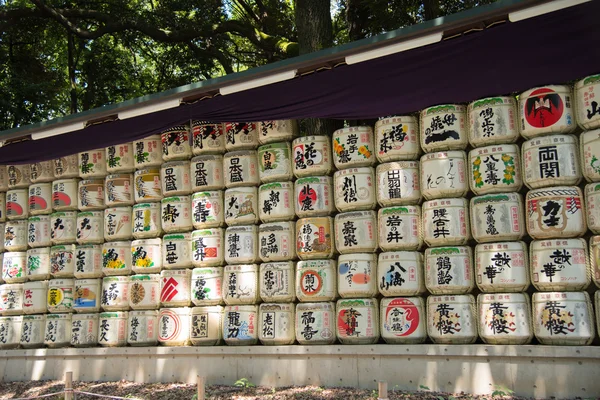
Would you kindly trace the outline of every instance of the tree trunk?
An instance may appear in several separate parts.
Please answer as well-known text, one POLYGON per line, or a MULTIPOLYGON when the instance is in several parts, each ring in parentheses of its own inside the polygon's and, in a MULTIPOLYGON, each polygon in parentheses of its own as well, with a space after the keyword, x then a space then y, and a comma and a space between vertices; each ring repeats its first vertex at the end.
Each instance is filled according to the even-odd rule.
POLYGON ((372 0, 347 0, 347 4, 346 17, 348 25, 348 36, 351 41, 356 41, 364 38, 366 25, 369 17, 369 11, 367 2, 372 0))
POLYGON ((429 20, 437 18, 440 14, 440 7, 439 0, 424 0, 423 2, 424 8, 424 12, 425 20, 429 20))
MULTIPOLYGON (((298 36, 299 50, 299 54, 305 54, 327 48, 333 46, 333 29, 332 25, 329 0, 296 0, 295 5, 295 19, 298 36)), ((301 126, 305 127, 302 131, 309 135, 330 135, 337 129, 343 127, 343 121, 324 119, 309 118, 305 120, 301 126)), ((317 92, 314 96, 318 96, 317 92)))
POLYGON ((68 71, 70 86, 70 113, 74 114, 78 112, 78 103, 76 86, 75 69, 75 57, 74 42, 73 35, 69 32, 67 32, 68 38, 68 71))

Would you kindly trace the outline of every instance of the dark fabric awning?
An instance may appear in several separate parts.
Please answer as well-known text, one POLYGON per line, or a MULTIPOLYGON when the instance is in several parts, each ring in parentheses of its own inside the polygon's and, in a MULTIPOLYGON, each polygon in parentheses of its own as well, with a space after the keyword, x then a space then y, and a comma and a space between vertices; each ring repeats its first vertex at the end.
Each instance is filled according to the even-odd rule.
POLYGON ((86 150, 129 141, 155 134, 174 125, 196 119, 220 122, 320 117, 340 119, 364 119, 396 114, 412 113, 429 106, 444 103, 466 103, 482 97, 519 92, 538 85, 566 83, 600 71, 600 1, 594 1, 517 22, 509 22, 412 50, 351 65, 346 65, 258 88, 208 99, 147 115, 90 126, 84 129, 41 140, 20 142, 0 148, 0 164, 21 163, 45 160, 86 150))

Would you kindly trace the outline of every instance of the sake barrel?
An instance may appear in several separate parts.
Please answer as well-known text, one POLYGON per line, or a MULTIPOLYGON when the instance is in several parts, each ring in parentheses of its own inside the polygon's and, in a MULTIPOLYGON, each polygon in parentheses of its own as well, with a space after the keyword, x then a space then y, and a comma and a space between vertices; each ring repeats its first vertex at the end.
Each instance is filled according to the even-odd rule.
POLYGON ((333 133, 332 140, 333 158, 335 167, 339 169, 374 166, 376 159, 373 153, 374 147, 374 137, 372 128, 369 126, 358 126, 339 129, 333 133))
POLYGON ((74 279, 58 278, 60 279, 52 279, 48 281, 47 306, 48 313, 67 313, 73 311, 74 291, 74 279))
POLYGON ((257 123, 258 137, 259 144, 263 145, 274 142, 285 141, 292 141, 298 134, 299 128, 296 120, 271 120, 267 121, 262 121, 257 123))
POLYGON ((260 342, 264 345, 288 345, 295 343, 295 331, 294 327, 295 317, 295 307, 293 303, 264 303, 259 306, 259 328, 258 335, 260 342))
POLYGON ((222 332, 223 316, 223 306, 216 305, 212 306, 193 307, 191 313, 190 337, 192 345, 206 345, 208 346, 217 345, 221 343, 223 336, 222 332))
POLYGON ((134 310, 154 310, 159 308, 160 304, 160 291, 161 279, 159 274, 144 275, 140 274, 137 274, 130 277, 128 284, 128 295, 129 307, 134 310))
POLYGON ((187 307, 181 307, 177 308, 162 308, 159 310, 158 343, 164 346, 184 346, 189 344, 191 311, 191 309, 187 307))
POLYGON ((62 179, 71 178, 75 178, 79 177, 79 169, 78 162, 79 158, 78 154, 73 154, 67 156, 61 157, 53 160, 53 170, 54 178, 62 179))
POLYGON ((106 169, 109 174, 120 173, 126 173, 133 172, 135 168, 134 165, 134 161, 133 144, 130 142, 106 147, 106 169))
POLYGON ((551 85, 547 86, 532 88, 522 93, 518 96, 519 100, 519 112, 521 135, 526 138, 530 138, 555 133, 573 133, 577 127, 575 119, 575 114, 572 108, 573 95, 571 87, 566 85, 551 85))
POLYGON ((475 298, 471 295, 446 295, 442 296, 429 296, 427 299, 427 329, 428 335, 433 342, 437 344, 468 344, 473 343, 478 339, 477 326, 477 319, 475 298))
POLYGON ((5 192, 8 190, 8 177, 7 166, 5 165, 1 165, 0 168, 0 191, 5 192))
POLYGON ((76 222, 77 230, 77 244, 102 244, 104 241, 104 213, 101 211, 88 211, 78 213, 76 222))
POLYGON ((47 247, 51 245, 51 219, 49 215, 43 215, 41 216, 30 217, 28 220, 28 243, 29 247, 34 248, 43 247, 47 247))
POLYGON ((377 182, 377 200, 379 205, 383 207, 397 205, 418 204, 421 199, 421 193, 419 169, 419 161, 404 161, 402 162, 392 162, 378 165, 376 170, 377 182))
POLYGON ((159 237, 162 232, 162 224, 161 207, 160 203, 140 203, 133 206, 132 222, 133 230, 132 234, 134 238, 138 239, 159 237))
POLYGON ((102 245, 77 245, 75 251, 75 268, 74 275, 76 279, 97 278, 101 278, 103 274, 102 271, 103 264, 102 245))
POLYGON ((405 160, 413 160, 417 159, 421 152, 419 140, 419 129, 417 119, 413 116, 392 116, 379 119, 375 124, 375 155, 380 163, 405 160))
POLYGON ((504 192, 516 192, 520 190, 523 185, 519 145, 505 144, 503 145, 495 145, 474 149, 469 152, 469 180, 471 189, 474 193, 479 195, 504 192))
POLYGON ((421 157, 421 181, 420 185, 423 196, 428 200, 446 197, 464 197, 469 190, 469 186, 466 174, 467 174, 466 155, 464 151, 451 151, 426 154, 421 157))
POLYGON ((31 183, 51 182, 54 178, 53 167, 53 163, 50 159, 49 161, 43 161, 30 164, 30 173, 31 173, 30 177, 31 183))
POLYGON ((50 314, 46 315, 46 323, 44 339, 44 345, 50 348, 55 348, 66 347, 70 345, 72 332, 72 314, 50 314))
POLYGON ((592 183, 585 186, 586 217, 587 223, 588 228, 595 234, 600 233, 600 184, 592 183))
POLYGON ((86 179, 93 178, 103 178, 106 174, 105 148, 81 152, 78 154, 79 177, 86 179))
POLYGON ((102 290, 102 280, 98 278, 96 279, 75 279, 75 290, 74 295, 73 310, 77 312, 89 313, 92 312, 99 312, 100 310, 102 290))
POLYGON ((517 345, 522 345, 530 343, 533 337, 533 333, 531 317, 531 308, 528 295, 524 293, 497 293, 495 294, 480 294, 477 299, 479 320, 479 328, 480 336, 485 343, 490 344, 517 345))
POLYGON ((595 129, 600 127, 600 111, 598 99, 595 94, 600 94, 600 75, 590 75, 580 80, 576 83, 574 92, 575 96, 575 111, 578 125, 585 130, 595 129))
POLYGON ((336 339, 335 331, 336 315, 335 303, 331 302, 319 302, 317 303, 300 303, 296 304, 295 320, 296 340, 302 345, 324 345, 333 344, 336 339))
POLYGON ((222 228, 211 228, 213 229, 197 230, 193 231, 191 237, 191 242, 192 246, 191 251, 192 265, 195 267, 221 266, 223 264, 226 250, 224 244, 224 233, 222 228))
POLYGON ((82 211, 101 210, 105 208, 104 180, 100 179, 85 179, 78 182, 78 208, 82 211))
POLYGON ((375 254, 363 253, 356 254, 340 255, 337 262, 338 268, 338 282, 337 286, 339 295, 344 298, 374 297, 377 293, 377 257, 375 254))
POLYGON ((224 124, 220 123, 213 123, 206 121, 193 121, 192 125, 193 145, 192 150, 194 155, 199 155, 216 153, 220 154, 225 152, 225 136, 224 132, 225 128, 224 124))
POLYGON ((50 231, 51 241, 53 245, 75 243, 77 236, 77 212, 73 211, 66 211, 64 212, 55 212, 50 215, 51 230, 50 231))
POLYGON ((479 244, 475 247, 475 260, 476 282, 479 289, 483 292, 522 292, 526 291, 530 283, 529 268, 527 246, 524 242, 497 242, 499 243, 479 244))
POLYGON ((468 201, 463 198, 454 198, 452 199, 445 199, 433 200, 424 202, 422 207, 424 238, 425 243, 429 246, 460 245, 466 244, 470 238, 470 225, 468 207, 468 201))
POLYGON ((130 311, 128 315, 127 344, 131 346, 156 346, 158 342, 158 320, 159 310, 147 310, 145 311, 130 311))
POLYGON ((132 207, 127 206, 123 207, 108 208, 104 210, 104 236, 106 241, 117 240, 126 240, 131 238, 132 234, 132 207))
POLYGON ((335 210, 334 206, 332 177, 326 176, 312 176, 297 179, 294 185, 295 213, 299 218, 321 216, 326 216, 332 214, 335 210))
POLYGON ((259 270, 259 278, 260 296, 263 301, 268 302, 290 302, 295 300, 295 263, 292 261, 285 261, 281 262, 270 262, 261 264, 259 270))
POLYGON ((322 175, 328 175, 333 171, 332 154, 329 136, 304 136, 294 139, 292 144, 293 164, 294 175, 298 178, 309 176, 322 175))
POLYGON ((69 245, 62 245, 52 246, 50 249, 50 271, 53 278, 57 278, 61 277, 68 278, 72 278, 74 275, 76 260, 75 261, 76 247, 73 243, 69 245))
POLYGON ((26 314, 41 314, 47 312, 48 281, 32 281, 23 283, 23 312, 26 314))
POLYGON ((465 294, 471 292, 475 285, 473 277, 473 257, 471 248, 467 246, 462 246, 458 247, 449 247, 429 248, 425 250, 425 283, 428 290, 433 294, 465 294))
POLYGON ((162 152, 162 157, 164 161, 181 160, 185 160, 191 158, 192 154, 190 133, 188 127, 184 125, 175 126, 161 132, 162 152))
POLYGON ((519 133, 517 119, 517 103, 515 98, 511 96, 498 96, 479 99, 470 103, 467 109, 469 120, 469 142, 474 147, 480 147, 486 145, 513 143, 517 141, 519 137, 519 133))
POLYGON ((162 192, 165 197, 182 195, 188 195, 191 191, 190 161, 175 161, 163 164, 160 171, 162 192))
POLYGON ((15 349, 19 347, 20 343, 20 334, 22 330, 23 316, 5 316, 0 318, 0 349, 15 349))
POLYGON ((592 274, 592 278, 596 286, 600 288, 600 236, 592 236, 589 241, 590 261, 592 274))
POLYGON ((259 301, 258 270, 258 265, 254 264, 246 264, 242 265, 228 265, 224 267, 223 284, 223 299, 226 305, 255 304, 259 301))
POLYGON ((22 327, 20 337, 20 346, 23 348, 40 348, 44 346, 46 319, 46 315, 25 315, 23 318, 22 327))
POLYGON ((591 278, 592 272, 590 266, 588 255, 588 247, 585 239, 549 239, 547 240, 535 240, 530 243, 531 279, 533 284, 539 291, 578 291, 585 290, 591 282, 591 278))
POLYGON ((216 190, 220 190, 224 189, 223 155, 205 155, 192 158, 190 166, 191 186, 191 191, 195 192, 216 190))
POLYGON ((262 183, 266 183, 280 181, 287 181, 292 180, 293 177, 291 159, 291 147, 289 142, 280 142, 263 145, 258 148, 258 156, 259 178, 262 183))
POLYGON ((234 306, 225 306, 223 314, 223 336, 224 342, 228 345, 252 345, 258 343, 258 333, 257 329, 258 309, 258 305, 238 305, 234 306))
POLYGON ((374 169, 369 167, 351 168, 335 172, 334 177, 334 203, 339 212, 375 209, 376 203, 376 194, 374 169))
POLYGON ((222 295, 223 285, 223 267, 206 267, 204 268, 194 268, 192 272, 191 285, 191 299, 194 305, 199 306, 206 306, 219 305, 223 303, 222 295))
POLYGON ((45 280, 50 279, 51 274, 50 271, 50 247, 44 247, 42 248, 29 249, 27 252, 26 271, 28 281, 34 281, 45 280))
POLYGON ((338 340, 343 344, 371 344, 376 343, 379 339, 379 307, 378 300, 373 298, 366 298, 362 299, 346 299, 338 300, 336 304, 336 312, 337 316, 336 325, 336 332, 338 340))
POLYGON ((201 192, 195 193, 192 197, 192 224, 195 229, 216 228, 223 226, 225 223, 225 206, 223 202, 223 190, 217 190, 212 192, 201 192))
POLYGON ((107 242, 102 245, 102 270, 104 275, 129 275, 132 270, 132 263, 131 242, 127 241, 120 241, 116 242, 107 242))
POLYGON ((276 222, 260 225, 258 231, 258 252, 263 262, 274 261, 288 261, 296 258, 295 235, 295 223, 291 221, 284 222, 276 222))
POLYGON ((11 220, 27 218, 29 214, 28 189, 11 189, 6 192, 6 219, 11 220))
POLYGON ((89 313, 87 314, 72 314, 71 323, 71 339, 70 344, 75 347, 90 347, 98 345, 99 317, 99 313, 89 313))
POLYGON ((134 165, 136 169, 158 166, 162 165, 162 154, 161 135, 153 135, 133 142, 134 156, 134 165))
POLYGON ((161 211, 162 219, 161 224, 164 231, 168 233, 187 231, 192 229, 192 225, 191 200, 190 196, 179 196, 177 197, 166 197, 161 200, 161 211))
POLYGON ((315 218, 305 218, 299 219, 296 223, 296 254, 302 260, 332 258, 336 251, 333 237, 334 233, 333 224, 333 218, 329 217, 317 217, 315 218))
POLYGON ((110 276, 102 279, 102 291, 101 306, 103 310, 108 311, 129 310, 129 288, 130 276, 110 276))
POLYGON ((242 151, 237 151, 226 153, 223 159, 224 181, 225 187, 229 188, 245 186, 258 186, 260 182, 258 169, 259 169, 257 152, 254 150, 246 150, 242 151))
POLYGON ((594 308, 596 311, 595 315, 596 321, 596 330, 597 328, 600 332, 600 292, 596 290, 594 298, 594 308))
POLYGON ((52 182, 52 206, 54 211, 70 211, 77 210, 78 206, 78 193, 79 179, 75 178, 70 179, 56 180, 52 182))
POLYGON ((420 206, 397 206, 399 207, 380 208, 378 212, 378 244, 380 249, 384 251, 403 250, 419 250, 423 244, 423 233, 421 211, 420 206))
POLYGON ((134 198, 137 203, 150 202, 159 202, 162 198, 162 181, 160 175, 160 168, 145 168, 137 170, 134 174, 134 198))
POLYGON ((385 342, 389 344, 419 344, 424 342, 427 338, 427 326, 424 301, 422 297, 405 297, 401 298, 387 298, 381 299, 380 308, 380 329, 381 335, 385 342))
POLYGON ((332 301, 337 298, 337 281, 336 264, 335 260, 327 259, 318 260, 298 261, 296 271, 296 295, 299 301, 304 302, 317 302, 332 301))
POLYGON ((357 211, 337 214, 334 219, 334 224, 336 244, 336 248, 341 254, 360 253, 371 253, 376 251, 378 247, 377 228, 377 215, 375 211, 357 211))
POLYGON ((27 250, 28 244, 28 220, 24 219, 25 220, 19 220, 9 221, 5 223, 4 236, 4 247, 6 251, 23 251, 27 250))
POLYGON ((6 284, 0 285, 0 313, 3 315, 21 315, 24 311, 23 307, 24 297, 24 284, 21 283, 17 284, 6 284))
POLYGON ((30 164, 23 164, 19 165, 8 165, 7 169, 8 181, 8 189, 26 189, 31 183, 30 177, 31 179, 30 164))
POLYGON ((398 251, 394 252, 383 252, 379 254, 377 265, 377 281, 379 293, 386 297, 403 296, 412 296, 424 294, 426 292, 424 276, 423 254, 415 251, 398 251))
POLYGON ((188 268, 192 266, 192 239, 191 232, 184 233, 168 234, 163 236, 162 246, 163 264, 163 268, 169 269, 188 268))
POLYGON ((163 270, 160 275, 161 277, 161 294, 160 296, 161 306, 166 307, 183 307, 191 304, 191 279, 192 271, 188 269, 184 270, 163 270))
MULTIPOLYGON (((241 264, 258 262, 259 258, 258 245, 258 225, 245 225, 230 227, 225 230, 224 243, 224 259, 227 264, 241 264)), ((199 235, 196 240, 201 240, 203 235, 199 235)), ((203 251, 203 246, 199 246, 199 251, 203 251)), ((277 245, 274 241, 271 246, 277 245)), ((288 248, 290 244, 288 241, 288 248)))
POLYGON ((546 345, 569 345, 578 346, 591 344, 595 336, 595 328, 593 320, 591 301, 587 292, 535 292, 532 297, 533 319, 533 328, 535 336, 540 343, 546 345))
POLYGON ((421 146, 426 153, 437 151, 448 150, 464 150, 468 143, 467 121, 466 108, 464 105, 452 104, 445 104, 426 108, 420 112, 420 118, 421 146))
POLYGON ((523 168, 524 172, 523 176, 525 185, 532 189, 561 185, 577 185, 581 180, 582 175, 578 151, 577 138, 573 135, 553 135, 544 137, 532 139, 523 143, 522 148, 523 168))
POLYGON ((27 252, 4 252, 2 271, 2 278, 4 282, 9 283, 21 283, 27 280, 26 270, 27 252))
POLYGON ((596 182, 600 181, 600 129, 595 129, 595 130, 583 132, 580 135, 580 155, 582 167, 582 173, 586 180, 590 182, 596 182))
MULTIPOLYGON (((39 215, 50 214, 52 211, 53 200, 52 193, 52 183, 38 183, 36 184, 32 184, 29 188, 28 206, 30 215, 39 215)), ((2 220, 6 219, 5 211, 6 205, 4 192, 0 198, 2 203, 0 209, 2 213, 2 220)))
POLYGON ((5 222, 6 220, 6 194, 7 193, 3 192, 1 193, 0 194, 0 222, 5 222))
POLYGON ((225 208, 225 222, 228 226, 250 224, 258 223, 258 192, 256 187, 238 187, 225 190, 224 200, 225 208))
POLYGON ((159 273, 162 268, 162 242, 160 238, 153 239, 135 240, 131 242, 132 265, 132 269, 134 273, 148 274, 153 273, 159 273))
POLYGON ((526 230, 525 227, 523 200, 520 194, 516 193, 498 193, 473 197, 470 202, 471 224, 472 236, 478 243, 508 240, 519 240, 523 238, 526 230))
POLYGON ((231 122, 225 124, 225 136, 226 134, 225 148, 228 152, 247 149, 255 149, 258 145, 258 135, 257 124, 253 122, 231 122))
POLYGON ((528 192, 526 196, 527 230, 529 235, 534 239, 543 239, 557 237, 562 237, 569 238, 582 236, 587 230, 584 207, 583 196, 581 189, 577 187, 560 186, 556 187, 532 190, 528 192))
POLYGON ((291 182, 274 182, 261 185, 258 190, 258 209, 261 222, 271 222, 292 220, 295 216, 294 191, 294 184, 291 182))
POLYGON ((130 206, 134 204, 134 193, 133 174, 112 174, 105 177, 105 203, 107 207, 130 206))
POLYGON ((98 345, 105 347, 118 347, 125 346, 127 343, 128 311, 121 311, 119 312, 104 312, 99 314, 98 329, 98 345))

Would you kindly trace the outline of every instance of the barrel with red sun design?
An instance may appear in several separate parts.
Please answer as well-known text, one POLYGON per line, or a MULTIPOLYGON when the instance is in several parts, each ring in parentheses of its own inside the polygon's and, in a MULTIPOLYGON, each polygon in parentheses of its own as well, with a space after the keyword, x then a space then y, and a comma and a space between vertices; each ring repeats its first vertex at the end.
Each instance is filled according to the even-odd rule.
POLYGON ((520 125, 521 135, 527 139, 547 134, 556 133, 573 133, 577 126, 572 106, 573 97, 572 92, 570 87, 565 85, 554 85, 552 86, 540 87, 531 89, 524 92, 519 96, 519 103, 520 125))
POLYGON ((427 338, 425 308, 423 298, 419 297, 407 297, 405 298, 385 298, 381 300, 380 314, 381 334, 386 343, 396 344, 413 343, 423 343, 427 338))

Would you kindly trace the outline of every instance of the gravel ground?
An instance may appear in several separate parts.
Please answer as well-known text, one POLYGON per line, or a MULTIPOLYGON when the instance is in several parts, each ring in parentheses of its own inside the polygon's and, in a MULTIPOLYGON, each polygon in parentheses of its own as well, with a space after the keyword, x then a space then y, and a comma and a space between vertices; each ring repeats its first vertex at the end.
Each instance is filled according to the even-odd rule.
MULTIPOLYGON (((358 400, 377 399, 377 391, 349 388, 328 388, 311 386, 280 388, 258 387, 215 386, 206 386, 206 399, 217 400, 244 400, 259 399, 282 400, 294 399, 301 400, 338 399, 351 400, 358 400)), ((175 383, 151 383, 145 384, 123 381, 114 382, 73 382, 76 390, 135 399, 154 400, 195 400, 196 386, 191 384, 175 383)), ((0 399, 6 399, 24 398, 59 392, 64 389, 64 383, 60 381, 32 381, 28 382, 12 382, 0 383, 0 399)), ((389 400, 462 400, 471 399, 475 400, 494 399, 523 399, 518 397, 495 395, 497 396, 475 396, 464 394, 455 394, 431 392, 425 389, 418 392, 409 392, 389 390, 389 400)), ((78 394, 76 399, 81 400, 100 399, 98 397, 78 394)), ((63 399, 63 395, 58 395, 45 398, 52 400, 63 399)))

